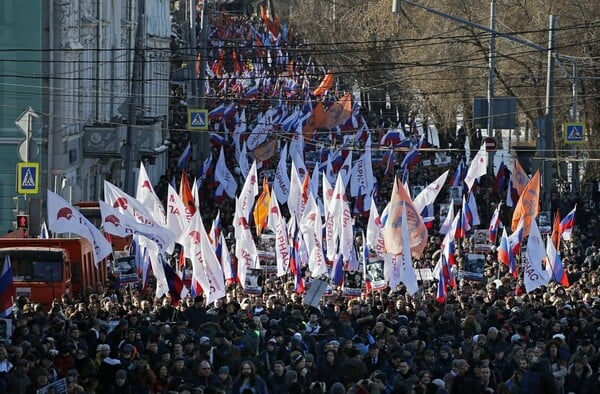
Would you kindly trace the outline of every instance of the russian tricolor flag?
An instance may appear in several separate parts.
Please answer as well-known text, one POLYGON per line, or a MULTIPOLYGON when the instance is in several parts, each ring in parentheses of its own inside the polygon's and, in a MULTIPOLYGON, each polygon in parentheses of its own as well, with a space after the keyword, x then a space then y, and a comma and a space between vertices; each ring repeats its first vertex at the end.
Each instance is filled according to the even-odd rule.
POLYGON ((16 289, 14 283, 10 255, 6 254, 3 265, 2 272, 0 276, 0 317, 6 318, 12 314, 14 301, 16 294, 16 289))
POLYGON ((503 161, 502 161, 500 165, 494 181, 493 188, 494 191, 503 191, 505 188, 505 181, 507 170, 507 169, 503 161))
POLYGON ((561 221, 559 227, 562 238, 567 241, 571 241, 571 236, 575 223, 575 219, 576 205, 561 221))
POLYGON ((450 179, 450 186, 460 186, 460 187, 464 186, 464 179, 466 175, 466 168, 465 164, 463 160, 461 160, 458 165, 453 175, 450 179))
POLYGON ((509 244, 509 238, 507 235, 506 230, 504 227, 503 232, 497 252, 497 257, 499 261, 505 264, 509 268, 509 272, 516 278, 518 274, 516 268, 516 263, 513 251, 509 244))
POLYGON ((180 156, 178 160, 178 167, 180 170, 184 170, 187 168, 187 164, 191 155, 191 145, 188 141, 188 144, 180 156))
POLYGON ((333 286, 340 287, 342 286, 344 281, 343 262, 343 255, 339 254, 338 258, 334 261, 332 268, 331 277, 331 282, 333 286))
POLYGON ((219 120, 223 118, 225 109, 225 105, 226 104, 222 103, 209 112, 208 116, 210 120, 219 120))
POLYGON ((304 292, 304 281, 302 277, 299 255, 298 227, 296 225, 296 229, 294 234, 293 243, 290 249, 290 258, 289 262, 290 266, 290 270, 294 276, 295 280, 295 289, 296 293, 300 294, 304 292))
POLYGON ((495 243, 496 241, 497 231, 499 227, 500 221, 500 212, 501 204, 499 204, 496 208, 490 221, 489 228, 489 239, 491 243, 495 243))
POLYGON ((217 148, 220 148, 225 144, 226 140, 224 136, 215 133, 211 133, 210 136, 210 143, 217 148))
POLYGON ((187 292, 182 279, 174 270, 169 263, 163 260, 163 267, 168 286, 169 294, 171 297, 171 303, 176 306, 180 300, 185 296, 187 292))
POLYGON ((567 274, 564 269, 560 256, 556 249, 552 240, 552 237, 548 237, 546 247, 546 252, 551 271, 552 279, 566 287, 570 286, 567 274))
POLYGON ((419 153, 417 149, 415 149, 408 152, 405 157, 401 164, 401 168, 402 168, 406 171, 410 171, 420 160, 420 158, 419 153))
POLYGON ((438 278, 436 301, 439 303, 445 303, 447 296, 446 280, 445 279, 443 270, 440 270, 438 278))

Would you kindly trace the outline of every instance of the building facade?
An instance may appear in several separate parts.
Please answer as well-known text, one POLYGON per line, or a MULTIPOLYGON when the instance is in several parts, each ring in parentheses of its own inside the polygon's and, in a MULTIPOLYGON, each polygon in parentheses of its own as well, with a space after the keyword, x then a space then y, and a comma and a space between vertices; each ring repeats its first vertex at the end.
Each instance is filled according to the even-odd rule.
POLYGON ((10 1, 0 5, 3 34, 0 39, 3 72, 0 77, 4 87, 0 92, 0 104, 4 109, 0 139, 0 229, 11 229, 16 201, 20 203, 19 209, 30 214, 33 235, 44 214, 46 188, 55 191, 74 203, 81 200, 96 200, 103 197, 102 183, 106 179, 119 186, 124 187, 126 160, 131 159, 133 172, 137 173, 139 161, 144 160, 151 179, 156 182, 165 169, 167 157, 164 143, 169 140, 167 127, 170 69, 170 43, 171 29, 169 0, 86 0, 10 1), (14 122, 28 106, 38 114, 39 122, 34 125, 29 161, 40 162, 39 187, 40 193, 15 200, 17 188, 15 170, 17 162, 22 161, 18 156, 18 146, 24 136, 14 122), (129 155, 124 147, 129 133, 133 154, 129 155), (143 59, 135 63, 135 48, 143 59), (136 36, 139 25, 144 30, 136 36), (139 93, 134 99, 131 91, 139 93), (139 77, 132 80, 135 71, 139 77))

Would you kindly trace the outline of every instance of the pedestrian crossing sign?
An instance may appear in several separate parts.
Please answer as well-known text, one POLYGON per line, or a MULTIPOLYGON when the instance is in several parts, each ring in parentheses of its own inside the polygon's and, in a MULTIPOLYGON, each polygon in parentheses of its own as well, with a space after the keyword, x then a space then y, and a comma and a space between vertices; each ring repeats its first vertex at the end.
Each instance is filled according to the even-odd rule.
POLYGON ((585 129, 584 124, 580 123, 565 123, 563 127, 564 132, 565 144, 581 144, 585 143, 585 137, 584 139, 585 129))
POLYGON ((208 110, 204 109, 189 109, 187 114, 188 116, 187 129, 192 130, 207 131, 209 126, 208 117, 208 110))
POLYGON ((17 194, 39 194, 39 163, 26 163, 22 162, 17 164, 17 194))

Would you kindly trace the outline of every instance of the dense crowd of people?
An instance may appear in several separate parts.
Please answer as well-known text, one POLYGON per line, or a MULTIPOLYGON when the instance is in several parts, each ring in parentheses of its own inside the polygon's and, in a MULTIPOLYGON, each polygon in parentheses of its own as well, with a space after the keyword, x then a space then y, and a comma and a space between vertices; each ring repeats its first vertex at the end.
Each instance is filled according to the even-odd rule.
MULTIPOLYGON (((551 209, 568 212, 577 201, 579 207, 572 239, 560 247, 570 286, 553 283, 526 294, 521 277, 514 278, 504 264, 498 262, 495 246, 485 253, 484 270, 478 279, 460 277, 456 289, 451 289, 444 303, 436 302, 436 280, 421 280, 418 292, 411 297, 403 286, 373 291, 364 289, 359 296, 347 297, 337 287, 322 297, 318 307, 308 305, 287 278, 264 275, 261 294, 245 294, 240 286, 230 286, 226 297, 207 305, 203 296, 187 297, 174 306, 168 297, 154 298, 153 293, 118 287, 113 279, 81 294, 66 295, 46 306, 22 297, 16 301, 12 318, 12 337, 0 344, 0 393, 68 392, 73 393, 373 393, 427 394, 462 393, 592 394, 600 392, 600 232, 595 205, 554 194, 551 209)), ((281 74, 288 71, 289 60, 278 59, 278 50, 293 48, 296 37, 280 23, 280 39, 267 44, 269 28, 259 14, 238 15, 222 13, 213 15, 209 34, 211 66, 209 90, 213 107, 226 97, 244 106, 249 124, 274 100, 296 100, 304 94, 303 90, 275 90, 281 74), (264 89, 256 101, 242 101, 250 86, 238 85, 240 61, 253 78, 261 78, 264 89), (257 45, 257 35, 266 41, 257 45)), ((226 229, 233 215, 232 200, 217 201, 209 178, 201 185, 202 210, 208 221, 219 210, 226 229)), ((489 207, 502 201, 506 192, 494 189, 492 176, 482 177, 476 191, 484 229, 492 212, 489 207)), ((171 132, 171 160, 168 171, 157 186, 157 193, 165 199, 167 182, 181 173, 176 159, 187 144, 187 132, 171 132)), ((183 85, 172 85, 173 129, 185 129, 186 100, 183 85)), ((441 245, 437 220, 422 258, 414 261, 415 268, 433 268, 441 245)), ((395 173, 377 165, 374 170, 379 183, 378 206, 384 207, 395 173)), ((413 184, 427 184, 448 168, 418 165, 410 174, 413 184)), ((314 88, 319 79, 307 70, 315 64, 297 55, 293 72, 300 87, 305 77, 314 88)), ((379 116, 361 111, 375 139, 390 123, 379 116)), ((465 270, 466 256, 474 250, 474 242, 467 239, 457 245, 455 253, 459 270, 465 270)), ((235 169, 233 145, 224 144, 230 168, 235 169)), ((453 169, 465 153, 460 149, 453 153, 448 166, 453 169)), ((365 218, 356 215, 356 229, 366 227, 365 218)), ((401 127, 409 134, 412 130, 408 118, 401 127)), ((214 130, 225 134, 226 121, 214 130)), ((321 139, 337 138, 323 132, 321 139)), ((190 168, 189 177, 196 176, 196 169, 190 168)), ((438 198, 448 200, 446 190, 438 198)), ((267 160, 262 168, 273 168, 267 160)))

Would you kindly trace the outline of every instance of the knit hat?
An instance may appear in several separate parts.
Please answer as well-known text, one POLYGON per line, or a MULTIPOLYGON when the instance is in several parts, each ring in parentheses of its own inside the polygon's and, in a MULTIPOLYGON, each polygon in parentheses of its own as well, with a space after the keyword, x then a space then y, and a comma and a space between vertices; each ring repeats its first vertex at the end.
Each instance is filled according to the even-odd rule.
POLYGON ((115 377, 117 379, 125 379, 127 376, 127 374, 125 370, 121 369, 117 371, 115 377))
POLYGON ((220 373, 218 374, 229 374, 229 367, 227 366, 224 366, 220 367, 218 372, 220 373))
POLYGON ((305 360, 304 356, 302 354, 298 354, 292 361, 292 366, 294 367, 302 361, 305 360))

